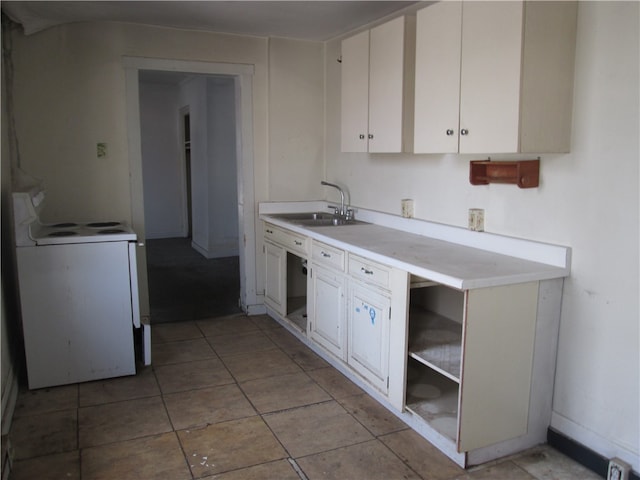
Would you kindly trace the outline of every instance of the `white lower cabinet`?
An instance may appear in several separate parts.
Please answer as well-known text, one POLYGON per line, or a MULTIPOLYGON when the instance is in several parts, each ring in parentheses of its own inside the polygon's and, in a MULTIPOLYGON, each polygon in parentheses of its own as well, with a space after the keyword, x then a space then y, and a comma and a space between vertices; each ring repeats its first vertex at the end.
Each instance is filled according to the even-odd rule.
POLYGON ((276 311, 282 315, 286 315, 286 250, 282 247, 265 241, 265 268, 266 272, 265 295, 265 302, 276 311))
POLYGON ((308 298, 309 337, 335 356, 342 360, 346 360, 346 302, 346 279, 343 273, 334 271, 312 264, 310 291, 308 298))
POLYGON ((310 339, 339 359, 347 364, 349 368, 386 396, 389 390, 389 364, 391 309, 390 267, 371 262, 364 258, 351 254, 314 240, 311 249, 311 269, 308 296, 308 319, 310 339))
POLYGON ((264 231, 265 285, 265 304, 280 316, 285 319, 297 330, 306 334, 307 330, 307 277, 305 264, 307 260, 307 251, 309 239, 297 233, 266 223, 264 231))
POLYGON ((411 305, 408 318, 408 352, 406 396, 406 408, 451 442, 459 453, 475 450, 525 435, 528 429, 538 294, 538 281, 520 284, 461 291, 435 284, 411 290, 411 305))
POLYGON ((389 365, 389 337, 391 306, 390 296, 364 284, 351 280, 349 288, 348 339, 348 364, 356 371, 378 389, 384 393, 388 393, 389 365))
POLYGON ((459 290, 371 260, 367 258, 284 229, 268 227, 265 231, 266 278, 265 299, 271 313, 293 325, 300 316, 298 331, 311 347, 389 408, 462 467, 483 463, 544 442, 551 417, 556 348, 562 292, 562 278, 507 285, 459 290), (304 298, 306 310, 295 307, 298 287, 306 288, 304 298), (300 259, 307 257, 308 275, 300 273, 300 259))

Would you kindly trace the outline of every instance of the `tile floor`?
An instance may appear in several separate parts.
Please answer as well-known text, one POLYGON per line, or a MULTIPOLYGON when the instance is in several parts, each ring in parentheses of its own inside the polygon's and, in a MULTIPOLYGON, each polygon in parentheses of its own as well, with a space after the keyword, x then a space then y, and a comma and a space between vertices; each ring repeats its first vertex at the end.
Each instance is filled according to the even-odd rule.
POLYGON ((14 457, 11 480, 36 479, 181 480, 214 477, 221 480, 286 479, 388 479, 478 480, 485 479, 542 480, 595 479, 599 477, 547 446, 540 446, 515 456, 465 471, 457 466, 267 316, 250 317, 234 315, 215 319, 162 324, 153 327, 153 367, 144 368, 135 376, 32 391, 21 391, 9 436, 14 457))

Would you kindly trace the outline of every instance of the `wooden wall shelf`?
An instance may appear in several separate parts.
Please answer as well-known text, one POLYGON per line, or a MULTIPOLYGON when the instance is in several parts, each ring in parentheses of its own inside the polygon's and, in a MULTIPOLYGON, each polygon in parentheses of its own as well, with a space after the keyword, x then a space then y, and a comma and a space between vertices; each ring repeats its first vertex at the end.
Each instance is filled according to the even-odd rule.
POLYGON ((539 186, 539 165, 540 159, 534 160, 504 161, 479 160, 470 162, 470 183, 473 185, 486 185, 492 183, 500 183, 515 184, 522 188, 534 188, 539 186))

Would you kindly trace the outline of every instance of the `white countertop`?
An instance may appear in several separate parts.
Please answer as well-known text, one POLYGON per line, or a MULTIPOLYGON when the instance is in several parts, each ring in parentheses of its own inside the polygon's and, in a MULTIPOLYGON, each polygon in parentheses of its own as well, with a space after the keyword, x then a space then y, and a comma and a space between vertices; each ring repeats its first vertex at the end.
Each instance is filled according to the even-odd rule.
MULTIPOLYGON (((303 227, 276 217, 267 212, 261 212, 260 218, 271 223, 381 263, 407 271, 412 274, 461 290, 535 281, 564 277, 569 275, 569 248, 549 245, 549 249, 568 248, 565 256, 567 264, 563 266, 521 258, 513 255, 514 248, 509 248, 510 256, 474 247, 372 223, 340 226, 303 227)), ((526 242, 519 247, 531 247, 530 242, 501 236, 498 242, 526 242)), ((537 244, 543 250, 546 244, 537 244)))

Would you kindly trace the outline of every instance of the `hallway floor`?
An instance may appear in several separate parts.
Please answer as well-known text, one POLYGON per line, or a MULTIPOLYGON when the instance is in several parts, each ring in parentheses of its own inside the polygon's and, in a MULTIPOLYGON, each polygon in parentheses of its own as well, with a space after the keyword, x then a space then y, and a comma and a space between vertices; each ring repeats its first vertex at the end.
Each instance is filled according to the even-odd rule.
POLYGON ((184 480, 211 477, 221 480, 286 479, 386 479, 479 480, 483 479, 540 480, 598 479, 596 475, 545 445, 484 466, 462 470, 269 317, 237 314, 213 319, 160 324, 153 328, 153 366, 144 368, 132 376, 20 393, 9 436, 14 457, 12 479, 184 480))
POLYGON ((191 247, 191 238, 167 238, 147 240, 147 265, 151 314, 151 321, 153 325, 160 323, 195 320, 215 317, 241 312, 238 303, 240 292, 239 256, 207 259, 191 247))

